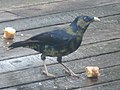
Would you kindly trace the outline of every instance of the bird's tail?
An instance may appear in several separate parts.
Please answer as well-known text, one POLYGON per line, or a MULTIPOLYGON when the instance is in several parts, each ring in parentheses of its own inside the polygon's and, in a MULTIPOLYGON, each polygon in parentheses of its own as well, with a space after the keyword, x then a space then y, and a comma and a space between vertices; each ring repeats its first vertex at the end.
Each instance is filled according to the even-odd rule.
POLYGON ((8 47, 9 50, 20 47, 24 47, 28 45, 28 42, 24 41, 19 41, 21 42, 16 42, 12 44, 9 46, 8 47))

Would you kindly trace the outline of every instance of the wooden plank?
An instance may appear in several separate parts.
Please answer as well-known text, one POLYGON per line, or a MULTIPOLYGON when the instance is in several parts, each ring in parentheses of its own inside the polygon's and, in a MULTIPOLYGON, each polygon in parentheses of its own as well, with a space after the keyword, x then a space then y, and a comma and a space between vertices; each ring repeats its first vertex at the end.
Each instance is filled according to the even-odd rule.
POLYGON ((24 7, 28 6, 41 4, 50 3, 58 1, 63 1, 61 0, 48 0, 50 1, 46 0, 34 0, 34 3, 33 0, 27 0, 23 1, 19 0, 13 0, 9 1, 5 0, 1 0, 0 3, 0 10, 5 10, 12 9, 16 8, 15 9, 17 8, 24 7))
POLYGON ((19 71, 6 73, 0 74, 0 87, 1 89, 5 88, 10 87, 22 88, 26 87, 27 88, 32 88, 32 86, 44 88, 53 88, 55 87, 59 89, 72 88, 80 88, 93 85, 109 82, 120 79, 120 58, 119 56, 120 52, 115 53, 109 54, 94 57, 80 60, 69 62, 64 63, 71 68, 77 73, 79 73, 80 77, 80 79, 76 78, 74 78, 67 76, 66 78, 66 74, 62 71, 62 67, 58 64, 48 66, 50 72, 58 76, 55 78, 49 78, 41 74, 40 75, 41 71, 42 68, 40 67, 35 68, 31 68, 19 71), (89 65, 93 65, 98 66, 101 68, 101 76, 97 79, 94 80, 90 79, 87 78, 84 72, 84 68, 89 65), (23 86, 20 86, 25 84, 29 84, 27 85, 23 86), (34 84, 32 85, 28 85, 30 84, 34 84))
MULTIPOLYGON (((87 58, 96 57, 101 55, 113 53, 115 52, 119 52, 120 50, 120 39, 118 40, 108 41, 95 44, 93 44, 82 46, 75 52, 64 57, 63 58, 63 62, 69 62, 73 61, 80 60, 87 58)), ((0 59, 3 61, 0 61, 1 64, 0 67, 1 65, 0 69, 0 73, 10 72, 13 71, 25 69, 34 67, 43 66, 43 63, 40 57, 40 54, 36 54, 38 55, 32 55, 20 57, 16 58, 18 57, 11 59, 3 59, 5 60, 0 59), (9 63, 10 65, 8 66, 11 66, 11 68, 9 67, 7 70, 6 67, 9 63)), ((47 57, 46 62, 46 64, 52 65, 57 63, 56 58, 52 57, 47 57)), ((9 51, 8 55, 10 56, 14 55, 13 54, 12 55, 9 51)))
POLYGON ((119 90, 120 89, 119 84, 120 84, 120 80, 115 80, 115 81, 104 83, 92 86, 88 87, 81 88, 75 89, 73 90, 114 90, 112 89, 116 90, 119 90))
MULTIPOLYGON (((48 26, 56 25, 65 23, 73 21, 73 20, 76 16, 85 14, 86 15, 99 16, 103 16, 115 14, 119 12, 120 12, 119 10, 120 10, 119 4, 117 5, 118 4, 114 4, 114 7, 110 5, 106 6, 104 6, 93 8, 83 10, 79 10, 68 12, 59 13, 50 15, 40 16, 31 18, 27 18, 10 21, 4 22, 1 21, 0 28, 1 29, 5 28, 6 26, 10 26, 14 28, 18 31, 23 30, 29 30, 43 27, 48 26)), ((118 16, 119 17, 115 19, 115 21, 120 17, 118 16)), ((2 33, 1 31, 0 33, 2 33)))
POLYGON ((20 7, 25 8, 27 8, 29 6, 30 7, 35 6, 48 4, 53 3, 62 2, 62 0, 48 0, 50 1, 46 0, 35 0, 34 2, 31 0, 21 1, 17 0, 13 0, 9 2, 10 1, 3 0, 5 1, 0 1, 0 21, 5 21, 17 19, 24 18, 20 16, 20 15, 10 11, 16 9, 14 10, 18 10, 22 8, 20 7))
POLYGON ((20 16, 10 13, 3 11, 1 12, 0 13, 0 21, 5 21, 15 19, 22 18, 20 16))
MULTIPOLYGON (((119 90, 120 89, 119 84, 120 84, 120 80, 116 80, 114 81, 105 83, 92 86, 83 88, 73 89, 71 90, 119 90)), ((44 86, 44 88, 41 83, 42 82, 37 83, 26 85, 15 87, 4 89, 1 90, 16 90, 16 89, 20 90, 18 89, 23 90, 29 90, 27 89, 32 90, 49 90, 47 89, 52 90, 61 90, 61 88, 56 86, 47 87, 44 86)), ((68 88, 64 89, 67 90, 67 89, 68 88)), ((49 85, 50 86, 50 82, 49 85)))
POLYGON ((90 0, 92 1, 86 0, 87 1, 81 0, 74 0, 76 1, 70 0, 72 1, 68 0, 63 0, 62 2, 58 2, 46 4, 38 5, 34 5, 26 7, 9 10, 6 11, 8 11, 16 14, 23 17, 29 17, 33 16, 51 14, 61 12, 71 11, 81 9, 79 10, 83 9, 90 8, 98 6, 102 6, 116 3, 120 3, 120 1, 118 0, 113 1, 109 0, 104 1, 104 0, 97 1, 95 0, 90 0))
MULTIPOLYGON (((100 84, 91 86, 89 87, 80 88, 76 89, 71 89, 74 90, 119 90, 120 89, 119 84, 120 84, 120 80, 116 80, 118 81, 114 81, 100 84)), ((50 88, 45 87, 44 88, 40 82, 38 83, 37 83, 26 85, 15 87, 4 89, 1 90, 29 90, 27 89, 32 90, 49 90, 47 89, 52 90, 61 90, 57 88, 59 87, 53 86, 54 87, 50 86, 53 88, 48 87, 50 88)))
MULTIPOLYGON (((12 4, 8 2, 7 5, 5 5, 3 6, 7 8, 5 11, 19 16, 21 16, 16 19, 27 17, 36 16, 50 14, 61 12, 72 11, 77 9, 81 9, 79 10, 83 9, 90 8, 98 6, 102 6, 111 4, 115 3, 119 3, 119 0, 114 0, 114 2, 110 0, 105 1, 103 0, 98 1, 94 0, 90 0, 92 1, 90 3, 89 0, 84 1, 82 0, 71 1, 67 0, 53 0, 49 2, 44 1, 45 2, 47 3, 43 3, 43 1, 40 2, 37 1, 39 0, 37 0, 33 2, 32 1, 32 6, 31 4, 31 0, 29 2, 25 1, 21 2, 17 1, 16 2, 13 0, 14 4, 13 2, 11 7, 13 6, 14 8, 11 9, 9 8, 8 7, 12 4), (26 2, 29 5, 27 6, 26 7, 26 2), (18 3, 20 5, 17 5, 18 3), (16 5, 14 5, 15 3, 16 5)), ((14 20, 10 18, 9 18, 9 20, 14 20)), ((5 20, 7 19, 3 20, 1 21, 7 21, 5 20)), ((3 2, 1 2, 5 4, 7 4, 3 2)), ((4 4, 0 5, 3 7, 2 5, 4 4)), ((8 18, 7 16, 6 18, 8 18)))

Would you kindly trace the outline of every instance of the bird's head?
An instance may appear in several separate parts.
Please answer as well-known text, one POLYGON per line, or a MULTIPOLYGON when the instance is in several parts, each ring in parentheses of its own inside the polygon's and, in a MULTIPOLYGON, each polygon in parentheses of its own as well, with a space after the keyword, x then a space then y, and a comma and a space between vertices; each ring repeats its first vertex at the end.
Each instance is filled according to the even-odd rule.
POLYGON ((82 19, 83 21, 87 23, 88 22, 100 21, 101 20, 97 17, 87 16, 78 16, 77 19, 78 17, 78 21, 82 19))
POLYGON ((77 26, 83 29, 87 29, 87 28, 91 22, 101 21, 100 20, 98 17, 86 16, 78 16, 73 22, 77 24, 77 26))

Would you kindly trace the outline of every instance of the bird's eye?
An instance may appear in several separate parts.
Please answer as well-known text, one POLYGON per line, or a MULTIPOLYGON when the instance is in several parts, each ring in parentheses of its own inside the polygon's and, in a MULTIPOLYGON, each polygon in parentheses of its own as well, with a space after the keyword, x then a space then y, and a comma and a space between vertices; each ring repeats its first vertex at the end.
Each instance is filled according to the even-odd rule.
POLYGON ((85 22, 88 22, 89 20, 90 19, 86 16, 83 18, 85 22))
POLYGON ((86 18, 88 17, 84 17, 84 20, 88 19, 86 18))

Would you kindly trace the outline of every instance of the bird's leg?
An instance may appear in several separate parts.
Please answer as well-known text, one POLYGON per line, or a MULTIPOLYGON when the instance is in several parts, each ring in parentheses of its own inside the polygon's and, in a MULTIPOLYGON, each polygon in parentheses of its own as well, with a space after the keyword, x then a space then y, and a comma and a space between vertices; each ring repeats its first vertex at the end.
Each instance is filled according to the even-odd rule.
POLYGON ((69 68, 62 63, 60 63, 65 69, 66 72, 72 76, 78 77, 80 76, 76 74, 69 68))
POLYGON ((62 57, 58 57, 57 60, 65 69, 66 72, 72 76, 78 77, 80 77, 76 74, 70 69, 62 63, 62 57))
POLYGON ((50 77, 54 77, 56 76, 52 74, 48 72, 48 71, 45 61, 45 57, 41 55, 41 59, 43 60, 44 68, 46 70, 43 70, 43 73, 50 77))
POLYGON ((45 61, 43 61, 44 65, 44 69, 46 70, 43 70, 43 73, 50 77, 54 77, 55 75, 52 74, 48 72, 48 71, 45 61))

